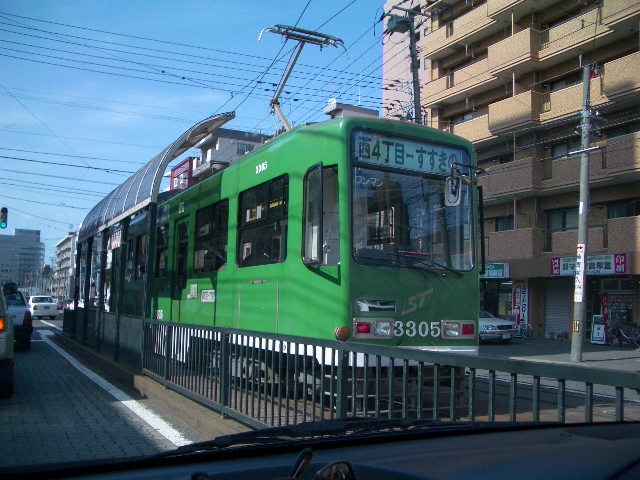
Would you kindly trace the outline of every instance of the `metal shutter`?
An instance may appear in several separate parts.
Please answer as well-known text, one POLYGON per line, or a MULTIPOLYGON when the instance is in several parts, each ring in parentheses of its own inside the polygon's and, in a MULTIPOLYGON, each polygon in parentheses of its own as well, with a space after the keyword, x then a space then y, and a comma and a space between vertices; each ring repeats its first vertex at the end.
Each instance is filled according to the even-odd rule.
POLYGON ((547 281, 545 287, 546 293, 545 316, 545 337, 549 337, 552 332, 556 334, 570 331, 571 324, 569 303, 572 298, 572 286, 571 279, 556 279, 547 281))

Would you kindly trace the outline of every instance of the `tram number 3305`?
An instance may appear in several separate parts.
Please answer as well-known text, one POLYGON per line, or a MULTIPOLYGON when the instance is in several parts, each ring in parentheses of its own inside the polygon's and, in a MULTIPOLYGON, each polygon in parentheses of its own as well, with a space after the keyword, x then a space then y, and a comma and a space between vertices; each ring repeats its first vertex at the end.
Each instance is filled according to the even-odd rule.
POLYGON ((430 335, 434 337, 440 337, 441 329, 440 322, 431 322, 431 324, 425 321, 418 323, 411 321, 406 322, 406 324, 401 321, 396 321, 394 325, 394 336, 401 336, 416 337, 414 336, 427 337, 430 335))

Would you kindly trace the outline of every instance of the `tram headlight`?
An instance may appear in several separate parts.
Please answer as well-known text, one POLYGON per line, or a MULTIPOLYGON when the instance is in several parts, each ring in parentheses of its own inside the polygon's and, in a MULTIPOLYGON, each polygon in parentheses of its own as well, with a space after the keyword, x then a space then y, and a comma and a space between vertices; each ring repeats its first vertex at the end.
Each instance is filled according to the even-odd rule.
POLYGON ((449 322, 445 321, 444 323, 443 321, 443 327, 444 335, 447 337, 456 337, 460 335, 460 324, 457 322, 449 322))
POLYGON ((374 334, 377 336, 392 337, 392 322, 388 321, 377 321, 374 325, 374 334))

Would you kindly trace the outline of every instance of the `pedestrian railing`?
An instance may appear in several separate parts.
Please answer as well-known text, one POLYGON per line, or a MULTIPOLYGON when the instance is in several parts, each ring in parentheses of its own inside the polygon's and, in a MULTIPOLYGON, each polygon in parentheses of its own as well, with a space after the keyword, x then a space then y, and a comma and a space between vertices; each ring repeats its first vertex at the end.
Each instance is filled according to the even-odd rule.
POLYGON ((172 389, 235 419, 256 427, 289 425, 312 421, 352 416, 359 417, 505 421, 555 421, 563 423, 640 420, 640 373, 595 369, 589 367, 415 350, 345 342, 314 340, 305 338, 145 320, 142 358, 143 372, 172 389))

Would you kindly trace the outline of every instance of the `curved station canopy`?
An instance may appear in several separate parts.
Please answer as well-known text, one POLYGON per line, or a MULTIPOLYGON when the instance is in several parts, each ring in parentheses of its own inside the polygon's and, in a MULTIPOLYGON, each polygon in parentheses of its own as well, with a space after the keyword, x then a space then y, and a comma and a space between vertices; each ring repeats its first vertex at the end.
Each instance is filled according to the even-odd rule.
POLYGON ((210 134, 220 128, 235 117, 235 111, 212 116, 200 122, 193 126, 99 202, 87 215, 80 228, 78 242, 81 242, 107 228, 140 211, 153 202, 157 202, 158 195, 162 178, 169 163, 210 134))

